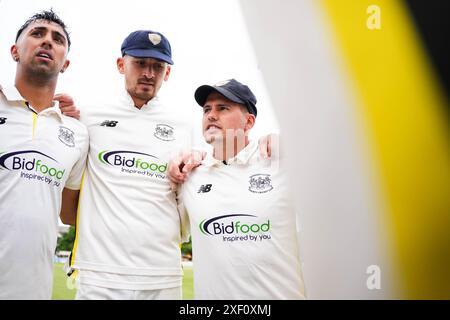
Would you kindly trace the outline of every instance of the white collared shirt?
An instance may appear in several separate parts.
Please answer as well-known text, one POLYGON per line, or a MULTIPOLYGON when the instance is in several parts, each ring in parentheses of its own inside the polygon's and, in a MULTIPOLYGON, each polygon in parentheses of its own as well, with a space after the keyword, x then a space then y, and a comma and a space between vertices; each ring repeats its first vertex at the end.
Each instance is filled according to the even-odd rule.
POLYGON ((224 163, 208 155, 200 166, 196 168, 179 190, 179 207, 188 214, 192 238, 194 271, 194 290, 196 299, 301 299, 305 297, 297 237, 296 216, 285 173, 276 162, 260 159, 257 142, 251 142, 233 158, 224 163))
POLYGON ((22 98, 14 85, 0 90, 0 295, 0 299, 51 299, 53 272, 53 258, 57 237, 58 219, 61 207, 61 199, 63 188, 78 190, 85 164, 88 146, 88 135, 85 126, 76 120, 62 115, 57 103, 38 113, 22 98))
POLYGON ((125 92, 121 98, 111 103, 103 101, 81 108, 81 119, 88 127, 90 138, 90 148, 80 201, 77 224, 77 237, 72 256, 71 267, 80 270, 78 279, 81 283, 118 289, 141 290, 149 290, 181 286, 182 275, 180 245, 181 239, 181 224, 174 193, 171 189, 167 175, 168 163, 175 153, 189 147, 191 127, 183 118, 177 117, 176 109, 162 103, 158 97, 152 99, 140 109, 136 108, 130 96, 125 92))

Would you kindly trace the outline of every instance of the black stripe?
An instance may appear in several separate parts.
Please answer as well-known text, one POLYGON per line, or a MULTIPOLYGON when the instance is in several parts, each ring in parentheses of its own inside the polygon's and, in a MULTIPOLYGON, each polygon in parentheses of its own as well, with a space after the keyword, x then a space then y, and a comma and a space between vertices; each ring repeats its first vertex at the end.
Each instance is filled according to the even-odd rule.
POLYGON ((36 114, 38 113, 29 106, 29 102, 27 101, 25 101, 25 104, 29 110, 36 114))
POLYGON ((405 0, 416 25, 418 31, 422 39, 437 75, 447 99, 446 108, 450 112, 449 104, 450 80, 450 61, 449 40, 450 20, 448 16, 450 12, 450 1, 444 0, 405 0))

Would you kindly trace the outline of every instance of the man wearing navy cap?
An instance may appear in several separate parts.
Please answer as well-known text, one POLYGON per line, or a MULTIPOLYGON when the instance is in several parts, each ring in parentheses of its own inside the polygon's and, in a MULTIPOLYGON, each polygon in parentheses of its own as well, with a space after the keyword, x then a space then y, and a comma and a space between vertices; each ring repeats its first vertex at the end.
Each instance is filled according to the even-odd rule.
POLYGON ((305 295, 298 247, 295 209, 288 185, 285 171, 273 162, 280 161, 276 152, 272 154, 271 160, 263 159, 258 151, 258 143, 249 140, 248 135, 255 123, 257 114, 256 99, 249 87, 233 79, 216 84, 200 86, 195 93, 195 99, 203 109, 203 134, 206 142, 213 146, 213 152, 207 156, 178 189, 179 206, 189 218, 194 254, 194 291, 196 299, 234 299, 238 300, 257 299, 304 299, 305 295))
POLYGON ((166 174, 171 153, 186 143, 185 137, 190 125, 178 117, 175 110, 164 104, 158 94, 163 82, 168 80, 173 62, 169 40, 161 33, 149 30, 140 30, 131 33, 123 42, 121 49, 122 56, 117 59, 117 70, 124 75, 125 89, 122 96, 111 104, 101 103, 82 108, 81 119, 88 127, 90 139, 88 162, 84 177, 78 212, 64 222, 77 225, 77 235, 69 266, 78 271, 78 282, 77 299, 181 299, 182 274, 180 244, 185 237, 174 194, 171 190, 166 174))
POLYGON ((117 58, 117 66, 120 73, 125 75, 126 89, 138 109, 156 96, 163 82, 168 80, 171 68, 173 62, 171 56, 171 47, 169 42, 160 32, 146 31, 139 30, 131 33, 123 42, 121 48, 122 58, 117 58))
POLYGON ((204 85, 198 88, 195 93, 195 98, 198 103, 203 106, 210 93, 215 91, 221 94, 228 99, 236 103, 244 105, 248 110, 252 114, 256 117, 257 113, 256 104, 257 101, 255 96, 247 86, 242 84, 234 79, 230 79, 212 86, 208 85, 204 85))
POLYGON ((195 93, 195 98, 199 105, 204 107, 203 133, 206 142, 210 144, 214 147, 214 156, 225 162, 230 158, 235 156, 240 150, 249 144, 248 137, 248 133, 255 123, 257 113, 256 104, 256 98, 249 88, 234 79, 230 79, 219 83, 213 86, 205 85, 198 88, 195 93), (208 112, 214 112, 213 107, 215 100, 218 104, 218 115, 225 115, 224 119, 220 122, 216 121, 205 121, 209 117, 205 117, 208 112), (227 138, 232 140, 227 144, 227 138), (245 140, 238 141, 241 137, 245 140))

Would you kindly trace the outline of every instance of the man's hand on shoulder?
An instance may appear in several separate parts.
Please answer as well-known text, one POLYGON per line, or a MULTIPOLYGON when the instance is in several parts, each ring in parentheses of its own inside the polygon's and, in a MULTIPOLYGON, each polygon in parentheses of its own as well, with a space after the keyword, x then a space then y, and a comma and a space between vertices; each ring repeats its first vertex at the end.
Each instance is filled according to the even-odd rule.
POLYGON ((279 155, 278 154, 279 148, 279 135, 277 134, 268 134, 268 135, 261 137, 258 141, 260 156, 264 159, 268 159, 272 158, 272 155, 275 156, 279 155))
POLYGON ((169 164, 168 175, 170 182, 172 190, 176 190, 178 184, 184 183, 192 171, 201 164, 201 161, 206 157, 206 152, 193 150, 188 152, 184 152, 170 161, 169 164))
POLYGON ((72 117, 78 120, 80 119, 80 110, 76 107, 73 99, 70 95, 61 93, 63 94, 56 94, 53 98, 53 100, 55 100, 59 102, 59 106, 62 113, 63 114, 67 116, 72 117))

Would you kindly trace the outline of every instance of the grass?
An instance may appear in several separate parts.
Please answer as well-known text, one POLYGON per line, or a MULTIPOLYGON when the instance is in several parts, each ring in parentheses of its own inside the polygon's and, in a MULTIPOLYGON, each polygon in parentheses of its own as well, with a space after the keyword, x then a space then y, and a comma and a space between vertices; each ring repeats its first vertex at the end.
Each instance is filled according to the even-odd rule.
MULTIPOLYGON (((54 263, 54 279, 52 300, 73 300, 75 296, 76 292, 74 281, 72 279, 68 279, 63 269, 63 263, 54 263)), ((192 267, 184 266, 183 289, 183 300, 193 300, 193 276, 192 267)))
POLYGON ((73 300, 76 294, 76 290, 72 281, 66 275, 63 269, 64 263, 55 263, 53 268, 54 274, 53 290, 52 299, 55 300, 73 300))

